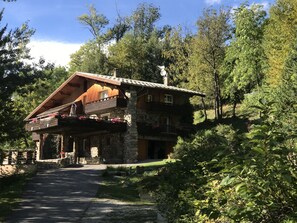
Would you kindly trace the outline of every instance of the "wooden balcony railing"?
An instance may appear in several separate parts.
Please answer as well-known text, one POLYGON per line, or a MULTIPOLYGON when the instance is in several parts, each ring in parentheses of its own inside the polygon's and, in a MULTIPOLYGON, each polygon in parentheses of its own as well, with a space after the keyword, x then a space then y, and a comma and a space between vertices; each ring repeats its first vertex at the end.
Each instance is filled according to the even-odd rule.
POLYGON ((118 107, 122 108, 127 106, 127 101, 125 98, 121 98, 117 96, 112 96, 114 97, 110 97, 102 99, 88 103, 85 106, 85 113, 88 114, 99 112, 118 107))
POLYGON ((137 123, 137 128, 139 135, 156 136, 185 136, 192 132, 193 128, 192 124, 191 126, 187 125, 183 126, 161 125, 154 125, 146 123, 140 122, 137 123))
POLYGON ((187 110, 189 109, 189 105, 188 104, 180 105, 172 104, 168 103, 156 102, 147 102, 147 104, 146 106, 148 111, 155 112, 161 112, 175 114, 182 114, 187 110))
POLYGON ((58 116, 56 117, 52 117, 43 119, 39 119, 33 120, 25 125, 25 129, 30 132, 47 133, 59 133, 66 132, 75 134, 86 133, 94 131, 122 132, 126 131, 127 125, 125 121, 119 119, 103 120, 99 120, 91 119, 86 116, 71 117, 69 116, 58 116))

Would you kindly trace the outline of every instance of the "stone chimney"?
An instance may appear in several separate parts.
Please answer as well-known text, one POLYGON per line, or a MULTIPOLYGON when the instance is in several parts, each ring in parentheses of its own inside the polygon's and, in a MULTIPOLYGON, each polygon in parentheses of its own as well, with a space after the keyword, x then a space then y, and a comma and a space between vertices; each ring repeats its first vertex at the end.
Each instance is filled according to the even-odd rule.
POLYGON ((166 76, 163 76, 163 84, 167 86, 168 86, 168 75, 166 73, 166 76))
POLYGON ((160 73, 163 78, 163 84, 167 86, 168 86, 169 82, 168 79, 168 75, 165 69, 165 66, 159 66, 157 67, 161 70, 160 73))
POLYGON ((117 68, 114 68, 113 73, 113 77, 117 77, 117 68))

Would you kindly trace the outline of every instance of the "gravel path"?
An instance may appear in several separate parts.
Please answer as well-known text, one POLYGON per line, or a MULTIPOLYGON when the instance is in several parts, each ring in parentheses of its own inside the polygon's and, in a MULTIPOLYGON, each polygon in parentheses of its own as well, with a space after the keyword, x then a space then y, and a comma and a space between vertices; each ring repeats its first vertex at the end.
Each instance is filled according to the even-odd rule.
POLYGON ((106 166, 98 165, 88 165, 78 168, 67 168, 50 170, 39 173, 31 180, 26 189, 22 201, 19 205, 4 222, 10 223, 29 223, 40 222, 44 223, 57 222, 81 222, 84 215, 95 196, 98 188, 98 183, 100 172, 106 166))

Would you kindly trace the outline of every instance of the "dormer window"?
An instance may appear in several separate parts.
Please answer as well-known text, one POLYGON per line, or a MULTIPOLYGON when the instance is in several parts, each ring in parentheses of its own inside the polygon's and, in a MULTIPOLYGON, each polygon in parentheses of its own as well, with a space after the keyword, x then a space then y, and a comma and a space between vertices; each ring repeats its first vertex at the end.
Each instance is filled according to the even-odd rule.
POLYGON ((103 90, 105 91, 100 92, 100 99, 102 100, 108 98, 108 90, 103 90))
POLYGON ((169 94, 165 94, 164 98, 164 102, 167 104, 173 104, 173 96, 169 94))

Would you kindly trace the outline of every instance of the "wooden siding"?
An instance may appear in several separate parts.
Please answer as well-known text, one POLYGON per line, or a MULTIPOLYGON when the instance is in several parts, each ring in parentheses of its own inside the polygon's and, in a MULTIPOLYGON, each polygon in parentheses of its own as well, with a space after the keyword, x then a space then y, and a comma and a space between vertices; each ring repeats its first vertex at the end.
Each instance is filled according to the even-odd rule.
POLYGON ((125 107, 127 106, 127 102, 126 99, 122 98, 118 98, 117 96, 107 98, 98 100, 99 101, 94 101, 85 105, 85 113, 88 114, 98 113, 105 112, 106 110, 115 108, 120 107, 125 107))
POLYGON ((143 139, 138 139, 138 160, 143 160, 148 159, 148 141, 143 139))

